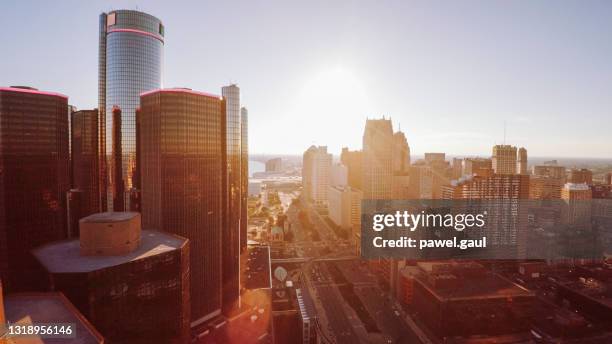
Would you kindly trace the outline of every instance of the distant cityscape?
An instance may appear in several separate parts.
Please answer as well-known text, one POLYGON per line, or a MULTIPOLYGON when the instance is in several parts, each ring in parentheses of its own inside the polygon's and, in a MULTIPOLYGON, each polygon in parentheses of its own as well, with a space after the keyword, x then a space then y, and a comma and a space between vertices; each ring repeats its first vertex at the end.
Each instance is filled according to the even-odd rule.
POLYGON ((98 62, 98 108, 78 110, 63 93, 26 86, 0 86, 0 344, 37 343, 295 343, 311 344, 394 343, 478 344, 499 343, 612 343, 612 161, 602 159, 532 158, 528 148, 505 143, 493 145, 486 156, 451 156, 441 152, 412 153, 409 136, 385 116, 367 118, 363 124, 361 149, 343 148, 335 158, 324 144, 305 147, 302 155, 249 155, 249 125, 258 119, 241 101, 241 88, 236 84, 221 85, 218 91, 162 87, 165 27, 159 18, 137 10, 115 10, 100 14, 98 23, 98 62), (490 242, 511 248, 514 259, 439 259, 365 258, 364 253, 364 204, 396 200, 468 202, 493 201, 498 212, 492 215, 490 242), (554 258, 531 259, 539 248, 554 258))

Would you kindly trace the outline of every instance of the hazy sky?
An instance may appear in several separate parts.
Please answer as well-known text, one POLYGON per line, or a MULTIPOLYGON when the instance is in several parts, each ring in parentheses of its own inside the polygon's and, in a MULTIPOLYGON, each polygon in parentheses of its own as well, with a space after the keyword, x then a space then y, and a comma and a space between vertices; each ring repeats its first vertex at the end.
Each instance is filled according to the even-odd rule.
POLYGON ((243 103, 249 110, 249 141, 251 153, 302 153, 310 144, 327 145, 332 153, 338 153, 343 145, 359 149, 366 117, 390 116, 396 129, 400 123, 414 153, 441 151, 458 155, 489 155, 493 144, 503 142, 503 126, 507 122, 507 143, 527 147, 530 156, 591 157, 612 158, 612 2, 608 1, 304 1, 57 1, 4 1, 0 6, 0 86, 27 85, 68 94, 71 103, 82 109, 97 107, 98 14, 113 9, 138 9, 159 17, 166 26, 164 77, 164 87, 186 87, 220 94, 220 87, 233 81, 241 86, 243 103))

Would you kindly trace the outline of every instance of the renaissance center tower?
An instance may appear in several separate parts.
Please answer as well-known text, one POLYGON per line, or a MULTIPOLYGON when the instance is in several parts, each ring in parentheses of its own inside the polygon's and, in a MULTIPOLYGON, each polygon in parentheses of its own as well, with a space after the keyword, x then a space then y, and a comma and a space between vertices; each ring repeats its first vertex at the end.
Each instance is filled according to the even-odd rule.
POLYGON ((139 188, 135 177, 136 169, 136 127, 135 112, 139 105, 141 93, 162 87, 162 71, 164 40, 164 27, 159 19, 146 13, 130 10, 118 10, 100 14, 99 29, 99 121, 100 129, 99 142, 101 201, 103 210, 113 211, 136 210, 130 204, 130 196, 139 188), (114 108, 116 115, 112 116, 114 108))

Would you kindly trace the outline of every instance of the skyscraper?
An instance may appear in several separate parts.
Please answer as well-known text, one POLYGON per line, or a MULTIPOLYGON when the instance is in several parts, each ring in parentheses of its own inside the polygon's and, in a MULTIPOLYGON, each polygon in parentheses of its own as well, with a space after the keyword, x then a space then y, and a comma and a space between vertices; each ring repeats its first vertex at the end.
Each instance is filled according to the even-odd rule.
POLYGON ((393 148, 393 169, 394 173, 400 173, 407 172, 409 168, 410 164, 410 149, 406 137, 404 133, 398 130, 393 136, 394 147, 393 148))
POLYGON ((225 145, 226 163, 223 184, 225 188, 223 194, 225 198, 223 202, 224 207, 223 252, 223 311, 227 314, 239 306, 239 300, 240 280, 239 276, 240 268, 240 218, 242 213, 241 208, 241 163, 242 159, 241 150, 240 89, 236 84, 222 87, 222 95, 226 102, 225 125, 226 140, 225 145))
POLYGON ((349 151, 348 147, 343 147, 342 150, 340 159, 343 165, 347 166, 348 176, 348 185, 356 189, 362 190, 363 170, 362 155, 363 157, 362 151, 349 151))
POLYGON ((528 167, 528 157, 526 148, 522 147, 518 150, 517 173, 520 174, 525 175, 529 173, 527 173, 528 167))
POLYGON ((392 184, 393 166, 393 132, 391 119, 367 119, 363 139, 363 199, 391 199, 393 196, 392 184))
POLYGON ((126 194, 135 186, 133 182, 136 162, 136 134, 135 111, 139 104, 139 93, 162 87, 162 69, 164 38, 164 27, 159 19, 146 13, 130 10, 118 10, 107 13, 101 13, 99 21, 99 81, 100 145, 100 166, 101 204, 106 209, 124 210, 118 208, 129 208, 129 198, 126 194), (121 142, 113 145, 113 133, 114 121, 111 112, 114 107, 121 109, 121 142), (118 207, 114 205, 113 195, 122 199, 123 206, 118 207), (121 148, 121 159, 111 159, 115 154, 115 148, 121 148), (120 175, 113 176, 115 170, 120 170, 120 175))
POLYGON ((36 247, 49 242, 63 239, 67 236, 65 198, 70 186, 69 175, 68 104, 68 96, 24 87, 0 88, 0 159, 0 277, 4 282, 6 291, 25 289, 31 284, 33 264, 29 251, 36 247))
POLYGON ((494 145, 492 152, 492 165, 493 169, 496 174, 516 174, 517 170, 517 149, 515 146, 507 145, 494 145))
POLYGON ((191 325, 195 326, 221 313, 222 303, 222 274, 226 272, 222 268, 222 247, 229 246, 224 237, 223 202, 225 189, 223 185, 225 169, 225 101, 218 96, 186 89, 165 89, 146 92, 141 95, 141 109, 137 112, 139 126, 140 180, 142 188, 142 221, 145 228, 171 232, 190 240, 191 325))
POLYGON ((303 155, 302 174, 303 193, 307 200, 313 202, 315 206, 326 209, 328 201, 328 193, 331 180, 332 155, 327 152, 327 146, 315 146, 313 145, 306 150, 303 155))
POLYGON ((73 112, 71 116, 71 148, 72 152, 71 157, 71 162, 72 178, 71 187, 81 191, 79 216, 83 217, 100 212, 99 192, 98 145, 98 112, 95 108, 94 110, 84 110, 73 112))
POLYGON ((248 148, 248 112, 247 108, 243 107, 241 109, 241 183, 241 207, 240 230, 240 241, 241 253, 245 252, 247 248, 247 238, 248 216, 248 211, 247 207, 248 195, 249 171, 248 164, 249 159, 248 148))

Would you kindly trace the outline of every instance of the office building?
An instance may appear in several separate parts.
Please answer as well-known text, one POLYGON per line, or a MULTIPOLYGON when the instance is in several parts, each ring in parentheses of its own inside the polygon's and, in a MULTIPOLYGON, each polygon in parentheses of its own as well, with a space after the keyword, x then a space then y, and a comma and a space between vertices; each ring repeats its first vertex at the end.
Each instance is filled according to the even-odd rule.
POLYGON ((555 164, 553 165, 550 164, 546 165, 539 165, 533 166, 532 171, 533 176, 539 176, 548 177, 556 179, 562 180, 562 183, 565 183, 566 175, 566 169, 564 166, 560 166, 555 164))
POLYGON ((537 199, 541 200, 546 199, 561 199, 561 191, 564 185, 563 178, 555 178, 546 176, 538 175, 532 175, 529 179, 529 199, 537 199))
POLYGON ((573 225, 589 225, 591 220, 592 202, 592 193, 591 189, 587 183, 582 183, 578 184, 574 183, 566 183, 561 191, 561 198, 565 205, 562 212, 562 217, 563 223, 573 225))
POLYGON ((511 251, 504 251, 520 259, 526 256, 526 227, 527 217, 526 208, 520 201, 529 199, 529 176, 513 174, 494 174, 490 176, 468 176, 456 181, 452 181, 450 185, 442 187, 442 198, 451 200, 455 199, 464 200, 482 200, 481 205, 486 207, 488 219, 484 228, 487 237, 487 241, 491 247, 495 246, 500 248, 506 247, 511 251))
POLYGON ((578 169, 574 168, 569 171, 569 175, 567 181, 568 183, 577 184, 582 184, 593 185, 593 174, 591 170, 584 168, 578 169))
POLYGON ((68 110, 68 97, 57 93, 43 92, 29 87, 0 87, 0 259, 0 277, 3 281, 5 289, 9 292, 28 289, 36 284, 32 279, 34 262, 28 252, 33 248, 46 243, 67 238, 66 193, 70 188, 69 173, 68 110))
MULTIPOLYGON (((80 191, 78 203, 78 216, 74 217, 81 218, 96 213, 100 212, 100 198, 98 158, 98 111, 96 109, 78 111, 71 113, 71 148, 72 152, 71 157, 71 165, 72 175, 71 188, 80 191)), ((74 233, 78 236, 78 226, 76 226, 74 233)))
POLYGON ((101 203, 104 209, 121 211, 131 208, 129 194, 134 186, 134 175, 136 167, 136 127, 135 112, 139 105, 139 96, 143 92, 162 87, 162 70, 164 39, 164 27, 160 20, 149 14, 132 10, 117 10, 101 14, 99 20, 99 77, 98 81, 100 141, 100 169, 101 203), (121 124, 117 127, 112 112, 114 107, 121 109, 121 124), (121 142, 113 142, 115 126, 121 133, 121 142), (119 148, 121 152, 119 158, 114 158, 119 148), (118 206, 114 204, 119 197, 121 202, 118 206), (113 176, 115 170, 119 171, 119 175, 113 176))
POLYGON ((53 291, 63 293, 110 343, 185 343, 189 341, 189 272, 189 240, 161 231, 141 230, 141 217, 139 213, 106 212, 91 215, 80 220, 80 239, 50 243, 31 251, 44 271, 46 287, 53 291))
POLYGON ((475 175, 486 176, 492 174, 493 169, 492 164, 492 160, 485 158, 464 158, 464 168, 463 175, 470 176, 475 175))
POLYGON ((241 142, 240 89, 236 84, 222 87, 222 95, 226 103, 226 109, 224 122, 225 128, 225 150, 226 158, 223 184, 225 189, 223 193, 224 219, 223 238, 223 313, 228 314, 239 307, 240 273, 240 261, 241 231, 240 224, 242 200, 242 180, 241 175, 242 169, 241 142))
POLYGON ((367 119, 362 142, 363 146, 363 195, 364 199, 393 199, 392 183, 393 169, 393 150, 394 144, 392 123, 390 119, 383 119, 367 119))
POLYGON ((65 296, 58 292, 34 292, 10 294, 6 295, 3 308, 3 300, 2 289, 0 285, 0 324, 4 325, 6 321, 19 326, 34 326, 44 324, 68 324, 73 326, 72 331, 77 334, 73 337, 49 339, 42 335, 14 336, 3 340, 2 326, 0 326, 0 344, 25 344, 50 342, 60 344, 105 344, 104 338, 96 329, 74 306, 65 296))
POLYGON ((472 262, 457 262, 453 263, 439 262, 418 262, 417 267, 420 271, 413 275, 412 305, 427 328, 440 338, 460 336, 465 337, 477 335, 499 335, 526 332, 530 329, 529 322, 536 298, 535 293, 524 288, 513 282, 487 270, 479 264, 472 262))
POLYGON ((424 159, 427 164, 431 164, 437 162, 444 162, 445 160, 445 153, 433 153, 429 152, 424 154, 424 159))
POLYGON ((243 253, 247 251, 247 238, 248 216, 248 205, 247 205, 249 193, 249 171, 248 136, 248 111, 246 107, 241 107, 241 114, 240 118, 241 122, 241 133, 240 131, 241 139, 241 206, 240 229, 240 252, 243 253))
POLYGON ((363 170, 362 157, 363 155, 361 151, 350 151, 347 147, 343 147, 342 150, 340 159, 342 164, 347 167, 348 185, 352 187, 357 189, 362 190, 363 170))
POLYGON ((266 161, 265 166, 265 171, 268 172, 282 172, 283 170, 282 158, 274 158, 266 161))
POLYGON ((330 185, 331 177, 332 155, 327 152, 327 146, 312 146, 307 149, 303 155, 302 175, 303 193, 307 200, 313 202, 315 206, 326 209, 328 200, 328 189, 330 185))
POLYGON ((404 173, 408 171, 410 164, 410 148, 407 141, 406 137, 404 133, 398 130, 393 136, 393 172, 397 174, 398 173, 404 173))
MULTIPOLYGON (((224 241, 224 231, 230 230, 224 224, 223 214, 225 159, 225 100, 215 95, 180 88, 149 91, 141 95, 141 107, 138 112, 140 152, 140 169, 142 192, 142 215, 144 228, 167 231, 190 239, 191 285, 191 323, 195 326, 221 313, 223 277, 226 272, 222 264, 223 248, 231 246, 229 241, 224 241)), ((239 243, 235 241, 235 254, 239 243)))
POLYGON ((499 174, 516 174, 517 170, 517 149, 515 146, 507 145, 494 145, 492 152, 492 166, 494 173, 499 174))
POLYGON ((518 149, 517 166, 517 171, 516 173, 524 175, 528 174, 528 159, 527 152, 526 148, 522 147, 518 149))
POLYGON ((351 231, 358 229, 357 227, 360 227, 361 203, 362 194, 360 190, 354 189, 348 186, 330 186, 328 191, 329 201, 328 207, 329 217, 338 227, 351 231))
POLYGON ((452 179, 456 180, 460 178, 463 174, 463 159, 459 158, 453 158, 452 163, 452 179))
POLYGON ((346 166, 341 163, 337 163, 332 165, 331 169, 330 182, 330 186, 347 186, 348 184, 348 170, 346 166))

